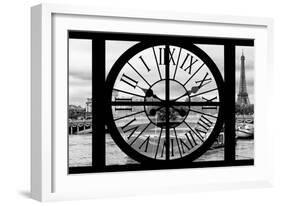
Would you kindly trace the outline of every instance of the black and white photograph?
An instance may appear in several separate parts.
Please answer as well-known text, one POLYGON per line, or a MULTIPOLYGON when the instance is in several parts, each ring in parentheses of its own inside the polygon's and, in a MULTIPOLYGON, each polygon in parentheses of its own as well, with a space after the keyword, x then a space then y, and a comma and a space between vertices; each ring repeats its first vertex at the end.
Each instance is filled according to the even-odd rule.
POLYGON ((236 120, 236 159, 245 159, 254 158, 254 47, 241 47, 237 46, 236 49, 236 106, 235 110, 236 120))
POLYGON ((247 39, 242 40, 217 38, 153 35, 69 31, 68 46, 68 157, 69 173, 125 171, 160 169, 253 165, 254 161, 254 45, 253 40, 247 39))
MULTIPOLYGON (((30 90, 27 95, 21 92, 25 84, 19 80, 24 76, 13 69, 23 72, 23 64, 17 67, 11 66, 25 56, 26 52, 16 55, 20 40, 26 37, 28 32, 17 33, 12 42, 3 37, 7 45, 5 52, 13 51, 4 72, 10 72, 15 80, 8 82, 14 85, 3 87, 10 96, 2 101, 9 104, 2 109, 30 113, 28 121, 19 121, 23 126, 29 122, 30 142, 23 138, 24 129, 6 129, 7 132, 16 131, 21 144, 4 144, 4 156, 7 161, 8 173, 19 173, 16 183, 24 186, 22 181, 28 181, 30 192, 23 190, 18 194, 25 198, 45 202, 83 200, 100 204, 109 199, 104 205, 162 204, 166 205, 188 203, 198 205, 227 205, 277 203, 280 186, 278 179, 280 167, 280 149, 281 140, 278 136, 279 123, 278 118, 281 114, 279 88, 281 71, 278 67, 278 38, 274 38, 279 31, 276 27, 278 20, 277 4, 254 4, 243 1, 233 2, 191 2, 181 1, 165 2, 143 1, 138 3, 130 1, 120 2, 108 0, 83 5, 74 4, 68 5, 43 3, 32 7, 29 12, 29 25, 14 24, 29 30, 29 41, 20 41, 29 46, 31 72, 27 73, 30 90), (30 101, 29 110, 16 110, 10 105, 21 102, 13 100, 22 96, 30 101), (30 153, 28 161, 21 161, 28 153, 21 150, 25 143, 30 153), (15 160, 8 158, 13 152, 15 160), (25 177, 28 172, 30 181, 25 177), (15 42, 16 48, 10 45, 15 42)), ((6 117, 22 117, 22 115, 4 115, 2 119, 13 126, 15 121, 7 121, 6 117)), ((15 185, 8 181, 5 188, 12 191, 15 185)), ((15 200, 14 196, 7 196, 7 201, 15 200)), ((2 34, 13 36, 13 31, 2 34)), ((15 138, 4 138, 14 142, 15 138)), ((12 18, 16 22, 21 18, 12 18)))

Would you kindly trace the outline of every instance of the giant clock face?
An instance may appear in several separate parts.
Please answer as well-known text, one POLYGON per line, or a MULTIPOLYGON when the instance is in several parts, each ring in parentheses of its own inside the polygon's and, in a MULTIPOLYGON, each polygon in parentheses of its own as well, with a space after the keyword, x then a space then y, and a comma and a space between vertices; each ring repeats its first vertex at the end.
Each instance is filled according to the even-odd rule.
POLYGON ((112 137, 118 146, 129 156, 142 163, 151 163, 189 161, 193 161, 209 149, 212 144, 216 139, 221 131, 222 125, 223 80, 219 71, 215 64, 210 57, 195 45, 186 43, 167 42, 155 44, 147 43, 139 43, 129 49, 116 61, 108 75, 107 80, 107 90, 106 95, 108 107, 107 116, 107 126, 112 137))

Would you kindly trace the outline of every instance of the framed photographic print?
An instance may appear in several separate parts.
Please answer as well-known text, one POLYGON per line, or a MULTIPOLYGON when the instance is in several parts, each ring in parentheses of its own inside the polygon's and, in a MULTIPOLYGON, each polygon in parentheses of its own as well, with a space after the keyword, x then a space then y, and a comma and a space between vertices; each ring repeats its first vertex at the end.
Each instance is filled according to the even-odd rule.
POLYGON ((154 35, 119 33, 68 31, 69 65, 68 96, 69 100, 68 119, 68 148, 69 174, 78 173, 140 170, 197 167, 254 165, 254 106, 253 101, 254 39, 235 39, 161 35, 154 35), (241 76, 237 80, 238 90, 235 83, 236 73, 241 76), (242 62, 235 68, 236 60, 242 62), (246 70, 249 75, 246 80, 246 70), (245 65, 246 54, 247 60, 245 65))
POLYGON ((266 124, 265 106, 269 104, 263 99, 263 93, 269 90, 262 86, 265 81, 270 88, 268 73, 271 69, 272 23, 270 19, 192 15, 175 13, 168 17, 159 12, 153 13, 132 11, 128 12, 92 9, 53 5, 40 5, 32 9, 32 195, 35 199, 44 200, 122 195, 139 193, 162 192, 171 188, 183 188, 187 191, 200 189, 203 184, 205 188, 264 186, 270 185, 271 169, 272 140, 266 124))

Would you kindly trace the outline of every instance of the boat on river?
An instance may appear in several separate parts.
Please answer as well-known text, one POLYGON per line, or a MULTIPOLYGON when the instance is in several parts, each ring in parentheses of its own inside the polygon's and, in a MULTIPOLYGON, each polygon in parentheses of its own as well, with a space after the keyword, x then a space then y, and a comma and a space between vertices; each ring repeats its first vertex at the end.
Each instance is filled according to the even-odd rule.
POLYGON ((253 139, 254 137, 254 126, 255 125, 251 124, 244 123, 242 124, 237 125, 236 130, 236 138, 239 139, 253 139))

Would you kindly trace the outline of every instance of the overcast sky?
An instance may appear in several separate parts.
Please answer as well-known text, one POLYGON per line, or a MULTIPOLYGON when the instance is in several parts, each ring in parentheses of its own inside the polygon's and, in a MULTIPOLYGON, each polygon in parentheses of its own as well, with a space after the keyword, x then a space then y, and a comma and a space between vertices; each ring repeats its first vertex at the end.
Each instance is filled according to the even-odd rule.
MULTIPOLYGON (((69 42, 69 104, 82 105, 80 106, 85 107, 85 103, 87 98, 91 97, 91 79, 92 81, 91 70, 92 65, 91 56, 91 40, 70 39, 69 42)), ((240 70, 240 59, 243 49, 246 60, 245 62, 246 72, 247 89, 251 103, 254 103, 254 98, 253 94, 254 88, 254 47, 236 47, 236 93, 238 93, 239 88, 240 70)), ((138 42, 112 41, 106 41, 106 75, 114 63, 119 57, 119 56, 129 48, 138 42)), ((197 45, 207 53, 214 61, 223 75, 224 66, 223 53, 223 46, 213 45, 197 45)))
POLYGON ((85 108, 85 103, 87 98, 91 97, 91 83, 92 79, 91 72, 92 65, 91 54, 91 40, 70 39, 69 42, 69 104, 80 105, 85 108))

